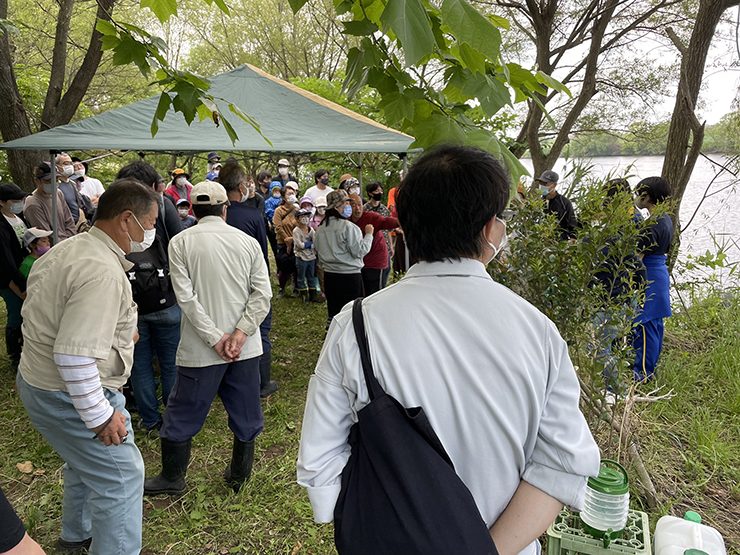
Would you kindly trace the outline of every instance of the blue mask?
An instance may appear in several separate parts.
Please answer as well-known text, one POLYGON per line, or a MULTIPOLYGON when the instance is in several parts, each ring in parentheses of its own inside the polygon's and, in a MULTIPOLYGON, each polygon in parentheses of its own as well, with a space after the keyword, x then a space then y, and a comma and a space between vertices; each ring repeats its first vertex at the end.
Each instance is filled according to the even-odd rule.
POLYGON ((344 207, 342 211, 342 215, 347 219, 349 219, 351 217, 352 213, 352 207, 348 205, 344 207))
POLYGON ((544 185, 540 185, 539 188, 539 192, 540 192, 542 196, 547 196, 550 192, 550 188, 544 185))

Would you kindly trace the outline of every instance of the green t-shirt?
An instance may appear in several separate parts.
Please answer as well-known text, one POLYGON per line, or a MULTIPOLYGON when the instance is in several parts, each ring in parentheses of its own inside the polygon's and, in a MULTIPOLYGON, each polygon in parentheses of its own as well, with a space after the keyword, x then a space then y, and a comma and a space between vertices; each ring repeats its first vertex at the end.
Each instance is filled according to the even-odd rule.
POLYGON ((37 259, 31 255, 27 255, 21 264, 19 268, 19 272, 27 279, 31 269, 31 268, 37 259))

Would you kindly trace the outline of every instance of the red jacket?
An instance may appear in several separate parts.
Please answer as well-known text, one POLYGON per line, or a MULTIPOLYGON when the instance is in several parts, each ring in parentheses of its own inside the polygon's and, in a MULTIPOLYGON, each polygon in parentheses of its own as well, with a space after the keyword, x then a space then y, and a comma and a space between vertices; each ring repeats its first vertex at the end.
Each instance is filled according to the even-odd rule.
POLYGON ((384 217, 376 213, 367 211, 363 211, 362 215, 354 224, 359 226, 363 234, 366 225, 371 224, 375 227, 372 246, 370 252, 363 258, 364 267, 370 269, 384 269, 388 268, 388 252, 382 230, 389 230, 399 227, 399 223, 397 219, 392 217, 384 217))

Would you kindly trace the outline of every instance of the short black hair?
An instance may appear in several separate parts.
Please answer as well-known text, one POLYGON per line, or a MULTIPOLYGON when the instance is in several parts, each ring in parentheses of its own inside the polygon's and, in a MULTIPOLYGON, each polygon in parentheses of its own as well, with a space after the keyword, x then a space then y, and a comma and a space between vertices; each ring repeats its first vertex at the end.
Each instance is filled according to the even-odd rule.
POLYGON ((264 171, 260 171, 257 175, 257 182, 261 183, 265 181, 265 179, 272 181, 272 176, 270 172, 264 171))
POLYGON ((667 200, 670 195, 670 186, 668 182, 661 177, 653 176, 641 180, 637 185, 635 190, 637 195, 641 198, 647 195, 649 196, 653 204, 658 204, 667 200))
POLYGON ((158 194, 138 180, 133 178, 116 179, 100 197, 96 214, 96 220, 111 220, 129 209, 138 218, 148 214, 158 202, 158 194))
POLYGON ((194 204, 192 207, 193 213, 197 220, 207 216, 217 216, 221 217, 224 209, 227 205, 226 204, 214 205, 205 205, 194 204))
POLYGON ((147 187, 155 187, 160 180, 160 177, 154 167, 147 163, 140 160, 136 160, 121 168, 118 173, 116 179, 132 178, 137 180, 147 187))
POLYGON ((319 169, 314 173, 314 177, 315 183, 318 183, 324 174, 328 174, 328 170, 324 169, 319 169))
POLYGON ((614 197, 621 193, 630 193, 631 189, 628 180, 625 178, 616 178, 608 181, 607 182, 604 187, 606 196, 609 200, 614 197))
POLYGON ((478 258, 483 252, 481 232, 491 219, 502 214, 508 203, 511 180, 509 174, 490 153, 475 147, 452 145, 442 145, 425 153, 413 166, 397 190, 396 207, 407 245, 413 258, 433 262, 464 257, 478 258))
POLYGON ((384 188, 383 184, 381 182, 377 181, 372 181, 366 185, 365 190, 368 195, 379 187, 384 188))
POLYGON ((223 166, 219 174, 219 183, 223 186, 227 193, 238 191, 239 184, 247 180, 247 175, 243 168, 236 162, 229 162, 223 166))

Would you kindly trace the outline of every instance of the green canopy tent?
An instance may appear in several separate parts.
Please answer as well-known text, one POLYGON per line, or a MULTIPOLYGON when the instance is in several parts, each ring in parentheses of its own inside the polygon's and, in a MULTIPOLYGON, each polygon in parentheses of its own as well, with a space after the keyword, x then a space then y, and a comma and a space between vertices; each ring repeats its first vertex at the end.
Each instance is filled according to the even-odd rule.
MULTIPOLYGON (((210 119, 199 121, 197 117, 189 126, 181 113, 170 112, 160 124, 158 133, 152 138, 151 125, 159 100, 156 96, 73 123, 0 144, 0 150, 49 150, 53 152, 80 150, 128 150, 162 152, 251 151, 276 152, 356 152, 396 153, 404 157, 414 139, 316 95, 270 75, 246 63, 235 69, 211 78, 210 95, 229 101, 215 100, 221 112, 227 116, 239 138, 233 145, 224 128, 216 127, 210 119), (234 104, 257 121, 263 134, 272 144, 268 143, 252 126, 230 111, 228 103, 234 104)), ((52 197, 55 241, 57 237, 56 178, 52 176, 55 191, 52 197)))
POLYGON ((414 139, 266 73, 250 65, 244 65, 212 78, 209 94, 229 101, 254 118, 272 146, 250 125, 230 111, 227 103, 217 99, 217 105, 233 126, 239 138, 233 145, 224 128, 216 127, 210 119, 199 122, 197 117, 189 127, 181 113, 170 112, 160 124, 157 136, 151 137, 151 124, 160 98, 156 96, 73 123, 0 144, 1 149, 79 150, 130 150, 164 152, 201 152, 215 150, 236 151, 398 153, 406 153, 414 139))

